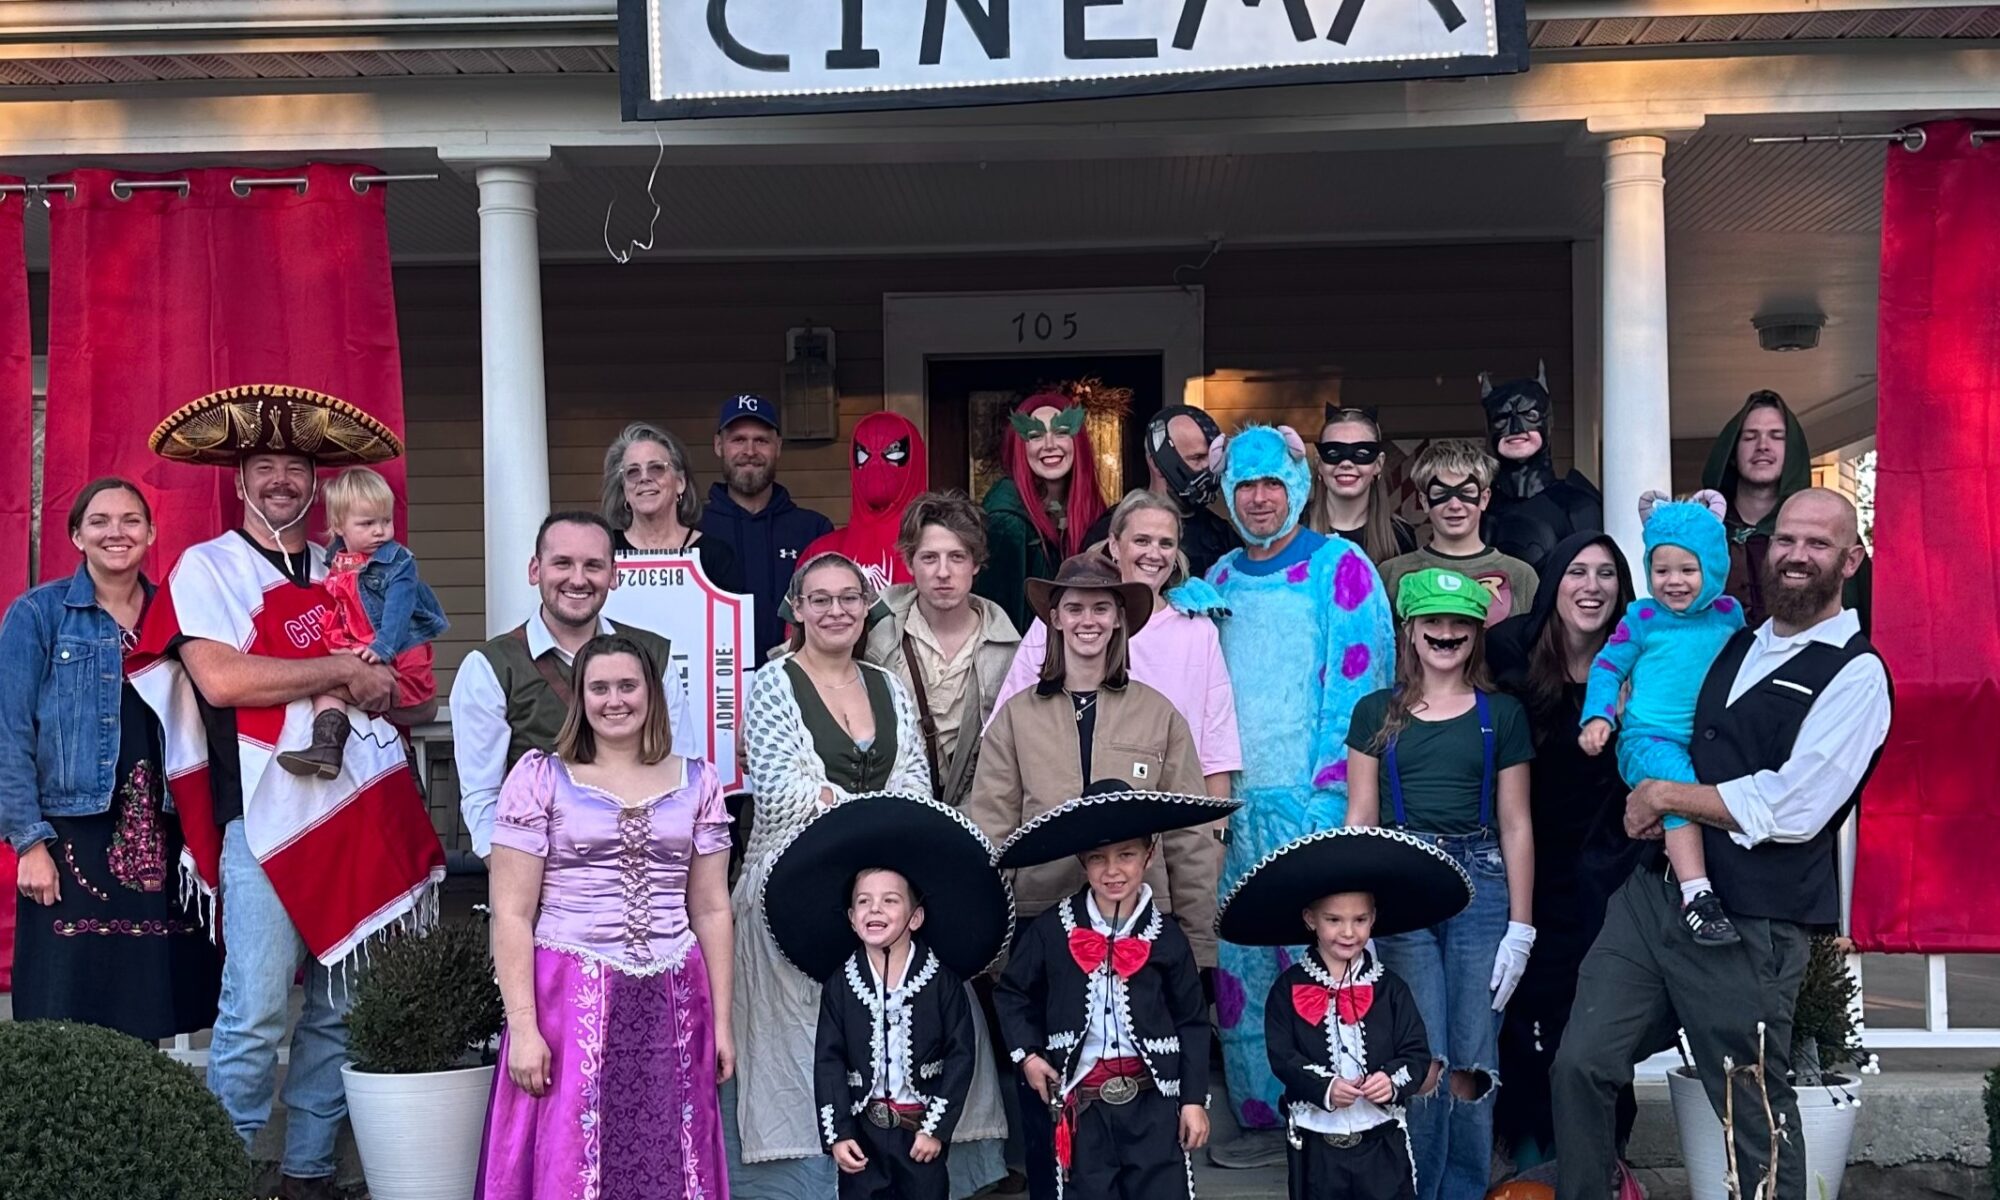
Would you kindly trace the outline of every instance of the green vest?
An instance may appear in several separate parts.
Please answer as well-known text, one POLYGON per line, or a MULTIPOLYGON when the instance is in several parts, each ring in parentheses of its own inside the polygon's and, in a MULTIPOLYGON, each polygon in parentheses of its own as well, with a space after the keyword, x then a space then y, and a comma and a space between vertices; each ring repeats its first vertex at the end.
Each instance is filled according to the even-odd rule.
MULTIPOLYGON (((506 717, 510 732, 506 763, 509 772, 530 749, 552 754, 567 713, 567 706, 530 657, 524 625, 486 642, 481 648, 498 681, 505 699, 506 717)), ((648 630, 612 621, 613 631, 638 643, 652 658, 654 666, 663 674, 670 659, 670 641, 648 630)), ((549 664, 564 681, 570 681, 571 669, 552 649, 547 656, 549 664)))

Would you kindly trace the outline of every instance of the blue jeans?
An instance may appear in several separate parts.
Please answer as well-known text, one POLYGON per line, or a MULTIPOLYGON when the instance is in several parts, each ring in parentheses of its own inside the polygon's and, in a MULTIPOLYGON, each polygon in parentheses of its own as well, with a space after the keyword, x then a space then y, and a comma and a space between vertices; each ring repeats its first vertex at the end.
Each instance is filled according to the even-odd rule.
POLYGON ((1434 1093, 1412 1099, 1408 1109, 1408 1126, 1420 1200, 1483 1200, 1490 1181, 1500 1014, 1493 1011, 1490 981, 1498 948, 1506 932, 1510 911, 1505 867, 1494 832, 1458 836, 1418 835, 1442 849, 1464 868, 1473 881, 1473 898, 1467 909, 1444 923, 1422 930, 1376 939, 1380 960, 1410 987, 1425 1026, 1433 1059, 1444 1065, 1434 1093), (1475 1099, 1454 1098, 1449 1077, 1454 1070, 1475 1074, 1475 1099))
POLYGON ((221 858, 221 913, 225 955, 219 1011, 212 1037, 207 1080, 247 1147, 269 1120, 273 1102, 278 1048, 284 1035, 293 980, 302 962, 306 966, 303 1010, 294 1030, 282 1099, 289 1113, 282 1173, 298 1178, 322 1178, 334 1175, 336 1133, 347 1112, 341 1068, 346 1059, 346 984, 310 955, 248 845, 241 819, 225 826, 221 858))

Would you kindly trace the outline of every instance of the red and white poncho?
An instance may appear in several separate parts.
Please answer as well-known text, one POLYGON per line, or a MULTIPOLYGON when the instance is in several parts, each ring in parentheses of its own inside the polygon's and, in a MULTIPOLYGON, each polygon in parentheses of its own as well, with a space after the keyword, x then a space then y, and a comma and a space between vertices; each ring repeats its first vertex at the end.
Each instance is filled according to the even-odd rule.
MULTIPOLYGON (((445 877, 443 852, 408 763, 399 731, 384 719, 348 712, 354 725, 339 778, 296 777, 275 764, 277 750, 308 744, 313 714, 310 698, 283 706, 235 709, 246 840, 311 954, 333 966, 376 933, 401 920, 422 918, 433 909, 434 888, 445 877)), ((206 897, 217 894, 221 840, 211 796, 207 741, 191 679, 170 649, 183 637, 217 642, 249 654, 282 659, 316 658, 328 653, 322 629, 332 603, 323 586, 323 551, 312 548, 312 586, 294 585, 242 535, 234 531, 186 549, 148 610, 138 650, 129 661, 131 683, 162 721, 168 789, 184 829, 183 871, 206 897)))

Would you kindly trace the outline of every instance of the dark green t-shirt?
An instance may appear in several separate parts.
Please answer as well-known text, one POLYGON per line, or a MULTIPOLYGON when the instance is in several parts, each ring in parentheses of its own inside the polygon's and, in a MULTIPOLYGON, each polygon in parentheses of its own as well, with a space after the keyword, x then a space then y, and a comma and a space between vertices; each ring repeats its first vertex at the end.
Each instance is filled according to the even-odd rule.
MULTIPOLYGON (((1410 830, 1438 834, 1466 834, 1478 831, 1483 754, 1481 733, 1476 706, 1457 718, 1435 722, 1412 718, 1400 732, 1396 751, 1402 779, 1406 822, 1410 830)), ((1528 719, 1522 705, 1510 695, 1496 694, 1489 696, 1495 731, 1495 806, 1499 771, 1533 759, 1533 745, 1528 719)), ((1347 743, 1350 749, 1384 759, 1388 751, 1374 747, 1374 740, 1385 719, 1391 694, 1387 688, 1364 697, 1354 707, 1347 743)), ((1386 827, 1396 823, 1386 761, 1380 775, 1380 823, 1386 827)))

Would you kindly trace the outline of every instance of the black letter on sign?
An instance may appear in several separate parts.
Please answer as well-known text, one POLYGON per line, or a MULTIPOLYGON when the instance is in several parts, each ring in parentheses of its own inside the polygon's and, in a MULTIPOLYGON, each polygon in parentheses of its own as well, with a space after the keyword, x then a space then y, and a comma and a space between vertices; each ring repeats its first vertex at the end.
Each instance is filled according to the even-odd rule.
MULTIPOLYGON (((1303 42, 1314 40, 1317 34, 1305 0, 1282 0, 1296 41, 1303 42)), ((1244 0, 1245 7, 1259 7, 1261 0, 1244 0)), ((1190 48, 1192 44, 1192 32, 1189 33, 1190 48)))
POLYGON ((862 47, 863 33, 863 0, 842 0, 841 45, 839 49, 827 51, 826 66, 828 70, 858 69, 873 69, 879 67, 880 61, 879 51, 862 47))
MULTIPOLYGON (((990 60, 1007 60, 1011 54, 1009 0, 988 0, 988 8, 980 9, 978 0, 956 0, 956 4, 990 60)), ((926 10, 920 48, 920 65, 935 65, 940 62, 945 18, 945 0, 926 0, 926 10)))
POLYGON ((1087 9, 1094 7, 1121 5, 1125 0, 1064 0, 1065 58, 1073 60, 1157 58, 1158 54, 1156 39, 1089 39, 1086 30, 1087 9))
POLYGON ((740 66, 759 71, 789 72, 789 56, 760 53, 750 49, 735 38, 728 27, 726 13, 727 0, 707 0, 707 24, 710 35, 716 46, 733 62, 740 66))
POLYGON ((1185 0, 1182 13, 1172 44, 1176 49, 1186 51, 1194 48, 1200 25, 1204 15, 1207 0, 1185 0))

